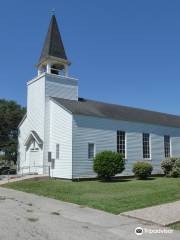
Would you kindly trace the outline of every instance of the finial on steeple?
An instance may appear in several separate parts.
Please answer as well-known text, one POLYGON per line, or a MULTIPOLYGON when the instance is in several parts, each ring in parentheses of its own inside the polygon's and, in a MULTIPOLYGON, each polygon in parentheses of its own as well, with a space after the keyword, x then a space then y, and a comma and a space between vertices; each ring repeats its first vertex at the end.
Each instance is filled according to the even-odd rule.
POLYGON ((52 16, 55 15, 55 8, 52 8, 51 13, 52 16))

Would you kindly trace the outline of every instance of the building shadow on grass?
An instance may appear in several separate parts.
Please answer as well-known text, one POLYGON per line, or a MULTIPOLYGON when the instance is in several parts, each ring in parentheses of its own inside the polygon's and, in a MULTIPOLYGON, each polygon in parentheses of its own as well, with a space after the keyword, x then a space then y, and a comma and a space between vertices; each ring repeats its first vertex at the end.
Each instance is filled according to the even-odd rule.
POLYGON ((114 183, 127 182, 132 181, 135 179, 130 179, 126 178, 128 179, 120 178, 116 178, 107 180, 103 179, 99 179, 99 182, 106 183, 114 183))
POLYGON ((153 177, 150 177, 146 179, 137 179, 139 180, 148 181, 155 180, 157 178, 153 177))
POLYGON ((128 182, 137 180, 140 181, 151 181, 157 179, 154 177, 150 177, 146 179, 139 179, 134 177, 134 178, 132 177, 130 178, 112 178, 107 180, 103 179, 99 179, 99 182, 106 183, 115 183, 128 182))

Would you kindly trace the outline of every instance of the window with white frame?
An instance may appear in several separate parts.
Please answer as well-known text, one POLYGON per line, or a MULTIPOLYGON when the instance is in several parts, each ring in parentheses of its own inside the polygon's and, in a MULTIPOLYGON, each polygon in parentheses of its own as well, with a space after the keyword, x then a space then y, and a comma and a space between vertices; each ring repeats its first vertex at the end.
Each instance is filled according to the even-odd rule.
POLYGON ((56 144, 56 159, 59 159, 59 154, 60 148, 59 144, 56 144))
POLYGON ((170 136, 166 135, 164 137, 164 150, 165 158, 169 158, 171 154, 169 153, 171 153, 171 149, 169 148, 171 148, 170 143, 170 136))
POLYGON ((150 159, 150 134, 148 133, 143 133, 143 158, 146 159, 150 159))
POLYGON ((90 159, 94 158, 95 154, 95 144, 93 143, 88 143, 88 158, 90 159))
POLYGON ((123 154, 125 159, 126 156, 126 135, 125 131, 119 131, 118 129, 117 134, 117 152, 123 154))

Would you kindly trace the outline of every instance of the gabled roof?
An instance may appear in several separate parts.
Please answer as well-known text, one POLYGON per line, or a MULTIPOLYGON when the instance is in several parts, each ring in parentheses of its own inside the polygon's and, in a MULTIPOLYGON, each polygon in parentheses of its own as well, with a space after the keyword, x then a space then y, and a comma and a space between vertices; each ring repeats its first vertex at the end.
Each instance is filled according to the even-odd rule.
POLYGON ((117 120, 129 121, 134 122, 138 122, 150 124, 162 125, 164 126, 180 128, 180 116, 163 113, 152 111, 141 109, 118 105, 101 102, 79 98, 79 100, 77 101, 58 98, 52 97, 53 100, 58 104, 59 104, 69 111, 73 114, 88 116, 92 116, 96 117, 107 118, 117 120))
POLYGON ((43 143, 42 139, 40 138, 36 131, 32 130, 25 140, 24 145, 27 146, 31 140, 31 139, 35 139, 38 145, 41 146, 43 143))
POLYGON ((51 19, 51 20, 46 37, 44 44, 39 61, 40 64, 42 62, 49 57, 54 57, 62 59, 67 60, 67 58, 63 44, 59 30, 55 15, 53 15, 51 19))
POLYGON ((27 117, 27 113, 25 113, 25 114, 21 120, 18 126, 19 129, 20 127, 24 121, 27 117))

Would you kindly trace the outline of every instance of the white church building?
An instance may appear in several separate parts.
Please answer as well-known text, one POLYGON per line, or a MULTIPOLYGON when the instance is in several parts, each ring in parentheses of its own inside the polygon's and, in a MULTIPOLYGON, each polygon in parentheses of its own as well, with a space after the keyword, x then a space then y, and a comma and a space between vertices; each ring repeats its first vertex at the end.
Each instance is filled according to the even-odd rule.
POLYGON ((138 160, 142 160, 151 162, 154 168, 154 173, 161 173, 160 162, 166 158, 180 156, 180 116, 167 114, 135 108, 101 102, 78 97, 78 80, 68 76, 68 67, 70 63, 67 58, 55 16, 53 14, 38 65, 38 75, 33 79, 27 82, 27 113, 21 122, 19 126, 18 167, 20 172, 35 172, 41 174, 47 174, 50 165, 50 172, 51 176, 59 178, 71 179, 91 177, 97 176, 93 171, 93 158, 96 153, 106 150, 116 151, 124 154, 126 163, 126 168, 122 175, 132 175, 132 164, 138 160))

